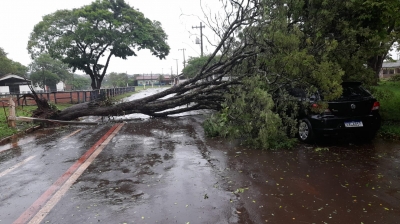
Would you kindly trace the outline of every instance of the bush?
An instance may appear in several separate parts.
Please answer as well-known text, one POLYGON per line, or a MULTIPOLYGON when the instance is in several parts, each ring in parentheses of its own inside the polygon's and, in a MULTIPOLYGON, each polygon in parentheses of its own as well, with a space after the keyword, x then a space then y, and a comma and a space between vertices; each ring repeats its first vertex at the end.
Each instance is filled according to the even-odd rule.
POLYGON ((400 81, 400 74, 398 74, 391 76, 389 79, 389 81, 394 81, 392 82, 400 81))

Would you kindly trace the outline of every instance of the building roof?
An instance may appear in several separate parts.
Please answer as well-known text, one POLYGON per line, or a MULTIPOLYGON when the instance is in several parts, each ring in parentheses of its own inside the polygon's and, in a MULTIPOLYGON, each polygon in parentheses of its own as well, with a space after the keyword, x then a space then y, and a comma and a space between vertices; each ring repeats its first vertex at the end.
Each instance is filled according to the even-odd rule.
POLYGON ((0 76, 0 81, 1 81, 12 78, 18 79, 26 81, 29 81, 30 83, 30 80, 24 78, 17 75, 11 74, 7 74, 3 76, 1 78, 0 76))
MULTIPOLYGON (((153 76, 149 75, 138 75, 140 76, 136 76, 136 80, 159 80, 159 75, 151 75, 153 76)), ((168 80, 172 78, 171 77, 170 75, 163 75, 164 79, 164 80, 168 80)))
POLYGON ((399 60, 395 62, 383 62, 382 67, 383 68, 393 68, 400 67, 400 60, 399 60))

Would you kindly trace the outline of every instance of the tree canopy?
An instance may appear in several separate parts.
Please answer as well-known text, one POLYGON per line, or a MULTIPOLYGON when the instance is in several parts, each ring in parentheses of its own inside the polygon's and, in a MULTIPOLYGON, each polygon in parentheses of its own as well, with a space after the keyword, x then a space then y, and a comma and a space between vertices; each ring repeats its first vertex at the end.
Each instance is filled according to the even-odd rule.
MULTIPOLYGON (((188 59, 186 67, 182 70, 182 72, 185 78, 192 78, 196 76, 196 74, 200 72, 202 67, 205 65, 210 57, 211 56, 204 56, 202 57, 191 57, 188 59)), ((212 59, 212 63, 217 63, 215 62, 219 59, 215 57, 213 58, 212 59)))
POLYGON ((163 30, 159 21, 152 21, 147 18, 140 12, 132 7, 123 0, 96 0, 92 4, 71 10, 60 10, 48 15, 44 16, 42 21, 35 26, 28 43, 28 50, 32 58, 36 58, 43 53, 48 53, 52 58, 56 58, 69 65, 74 71, 77 69, 82 71, 89 75, 92 81, 91 85, 93 89, 99 89, 106 73, 112 56, 124 59, 130 56, 137 56, 136 52, 143 49, 148 49, 156 57, 163 59, 168 55, 170 48, 166 42, 167 36, 163 30))
POLYGON ((72 82, 72 75, 69 71, 68 65, 65 64, 58 60, 52 58, 47 54, 42 54, 33 61, 30 65, 30 79, 32 80, 33 84, 37 85, 42 88, 49 85, 51 89, 55 89, 56 84, 60 81, 66 82, 67 80, 72 82))
POLYGON ((112 72, 106 76, 107 83, 106 81, 106 83, 115 88, 116 87, 126 87, 128 82, 129 82, 128 75, 125 73, 120 73, 112 72))
POLYGON ((25 66, 8 58, 6 53, 3 48, 0 47, 0 76, 2 76, 11 73, 9 74, 13 74, 18 75, 22 77, 26 77, 27 75, 28 68, 25 66))

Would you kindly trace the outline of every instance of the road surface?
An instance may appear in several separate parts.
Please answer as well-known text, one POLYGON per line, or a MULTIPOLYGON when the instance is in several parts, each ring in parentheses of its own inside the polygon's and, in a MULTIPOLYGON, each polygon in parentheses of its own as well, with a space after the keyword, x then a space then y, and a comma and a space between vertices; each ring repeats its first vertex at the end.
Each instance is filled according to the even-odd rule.
POLYGON ((134 115, 141 119, 120 123, 107 123, 97 126, 73 126, 39 130, 11 144, 0 146, 0 223, 203 223, 397 223, 400 218, 400 143, 380 140, 367 144, 338 141, 329 142, 323 145, 300 145, 294 150, 264 151, 243 147, 235 141, 205 138, 201 124, 205 116, 198 115, 160 119, 151 119, 141 115, 134 115))

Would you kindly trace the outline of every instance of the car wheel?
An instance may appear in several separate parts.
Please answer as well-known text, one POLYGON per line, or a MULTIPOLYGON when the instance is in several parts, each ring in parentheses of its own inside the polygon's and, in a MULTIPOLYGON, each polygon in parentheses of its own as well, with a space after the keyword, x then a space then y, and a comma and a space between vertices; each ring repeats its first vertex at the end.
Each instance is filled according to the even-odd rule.
POLYGON ((300 140, 301 141, 306 142, 310 142, 313 140, 314 136, 312 129, 311 123, 310 123, 308 119, 301 119, 299 122, 298 132, 298 136, 300 140))

